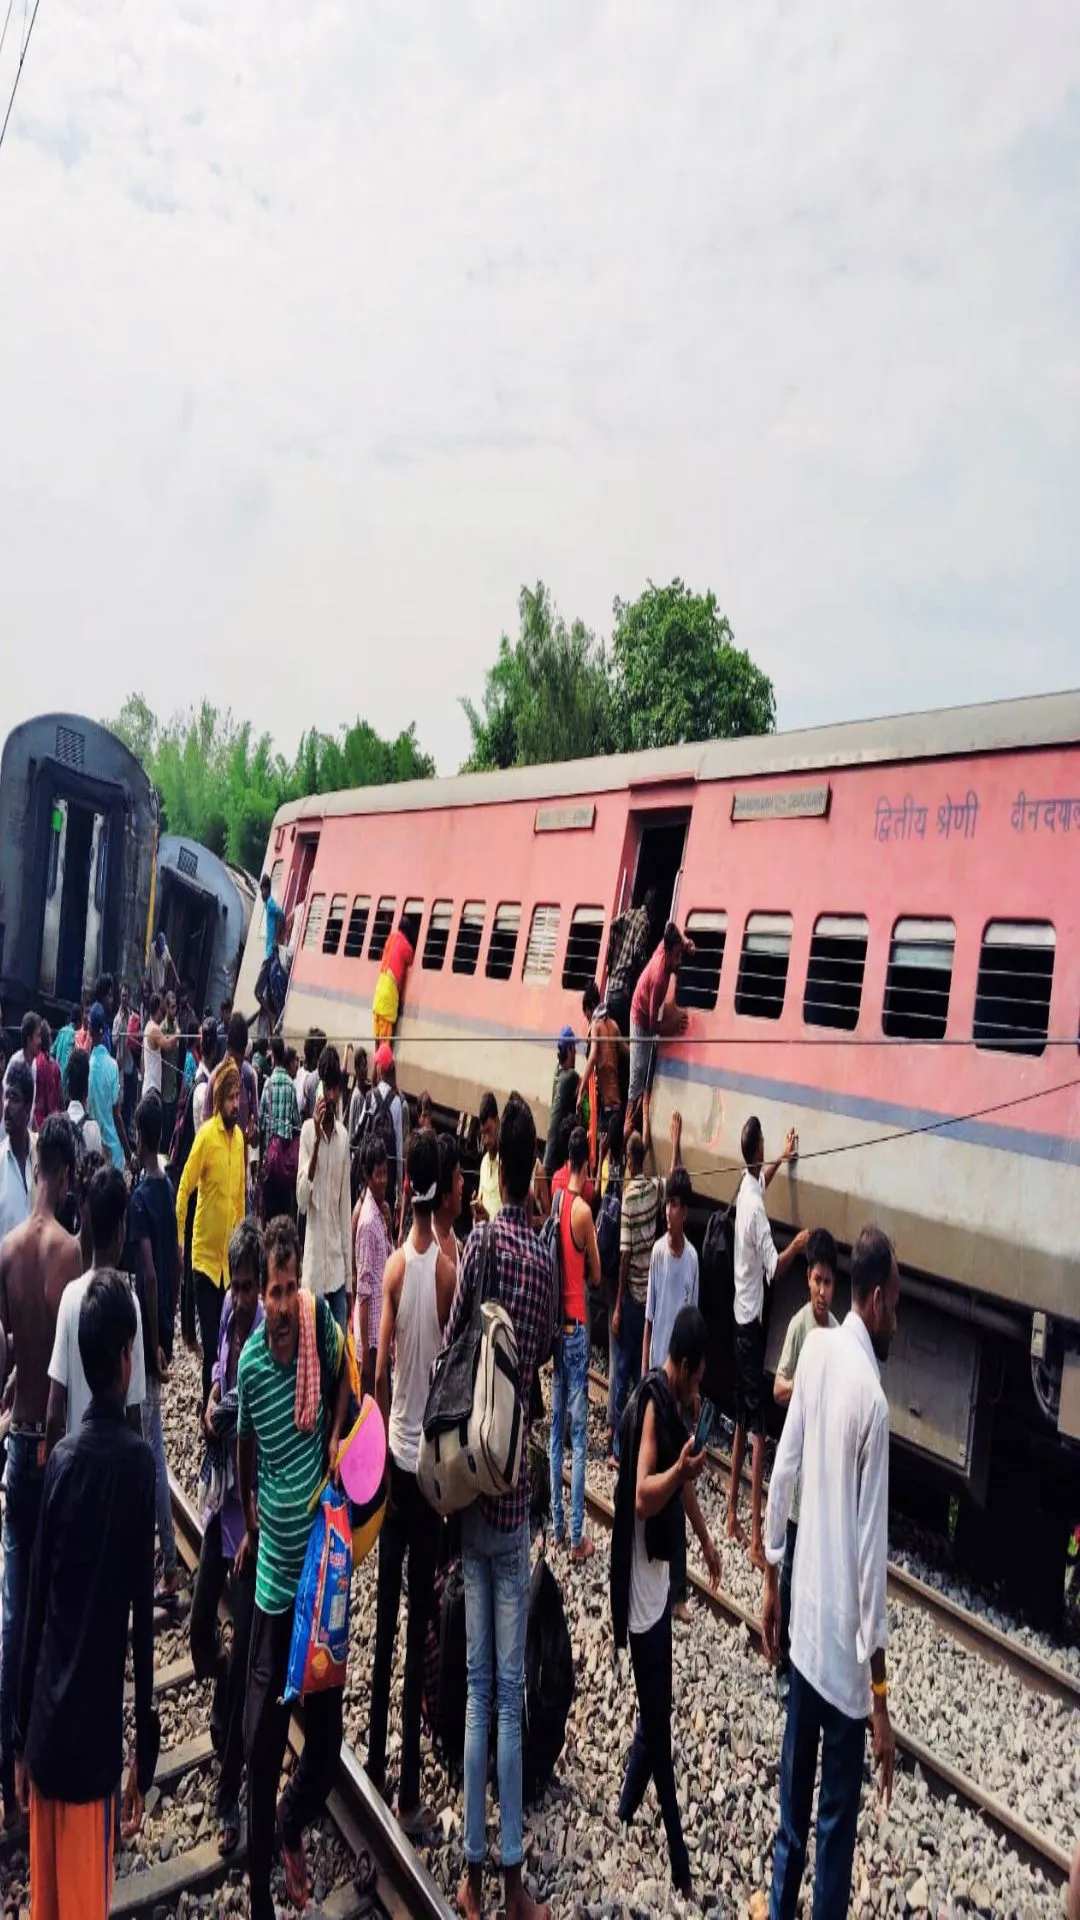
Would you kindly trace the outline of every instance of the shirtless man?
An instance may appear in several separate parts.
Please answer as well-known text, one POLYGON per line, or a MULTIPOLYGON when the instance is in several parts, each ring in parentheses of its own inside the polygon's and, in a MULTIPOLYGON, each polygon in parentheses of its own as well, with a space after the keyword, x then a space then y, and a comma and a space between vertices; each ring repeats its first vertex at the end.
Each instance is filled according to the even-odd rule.
POLYGON ((48 1370, 61 1294, 83 1268, 79 1240, 66 1232, 55 1217, 75 1176, 75 1137, 65 1116, 50 1116, 37 1138, 37 1166, 32 1209, 27 1219, 7 1235, 0 1250, 0 1321, 13 1345, 17 1374, 12 1423, 8 1444, 7 1491, 3 1531, 4 1574, 2 1655, 0 1659, 0 1750, 5 1826, 13 1826, 18 1818, 12 1738, 31 1559, 45 1476, 45 1421, 49 1387, 48 1370))

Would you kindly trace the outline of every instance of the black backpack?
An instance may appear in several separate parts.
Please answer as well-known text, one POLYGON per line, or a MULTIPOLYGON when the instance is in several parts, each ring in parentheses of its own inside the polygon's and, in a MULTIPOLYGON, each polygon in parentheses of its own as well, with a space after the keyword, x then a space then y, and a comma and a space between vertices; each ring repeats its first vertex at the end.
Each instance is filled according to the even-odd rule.
POLYGON ((702 1310, 708 1315, 719 1314, 731 1319, 734 1305, 734 1243, 736 1204, 734 1200, 729 1206, 716 1208, 709 1216, 702 1245, 700 1294, 702 1310))
POLYGON ((574 1694, 574 1671, 572 1649, 561 1590, 543 1554, 533 1570, 529 1594, 525 1658, 525 1710, 523 1730, 522 1773, 523 1797, 528 1803, 538 1798, 550 1780, 564 1745, 566 1724, 574 1694))
POLYGON ((387 1183, 386 1198, 392 1212, 397 1198, 398 1184, 397 1143, 393 1120, 392 1102, 399 1097, 394 1091, 385 1096, 374 1088, 358 1124, 352 1145, 352 1176, 359 1187, 364 1147, 372 1136, 382 1141, 387 1155, 387 1183))

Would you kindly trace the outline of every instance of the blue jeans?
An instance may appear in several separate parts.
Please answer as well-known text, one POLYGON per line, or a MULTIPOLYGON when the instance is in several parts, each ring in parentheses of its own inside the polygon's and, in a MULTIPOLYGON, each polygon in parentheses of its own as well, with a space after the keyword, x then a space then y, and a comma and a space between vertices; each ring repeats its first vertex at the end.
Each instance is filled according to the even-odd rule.
POLYGON ((564 1430, 567 1408, 570 1416, 572 1463, 570 1544, 575 1547, 580 1544, 583 1533, 587 1434, 589 1346, 587 1326, 582 1325, 561 1335, 553 1358, 551 1415, 549 1449, 553 1527, 557 1538, 565 1533, 562 1471, 564 1450, 564 1430))
POLYGON ((620 1326, 616 1352, 616 1373, 614 1419, 614 1455, 617 1461, 620 1457, 620 1430, 623 1413, 631 1393, 640 1382, 645 1316, 645 1303, 636 1301, 627 1289, 624 1293, 620 1326))
POLYGON ((343 1336, 347 1334, 348 1312, 348 1289, 343 1285, 334 1291, 325 1295, 326 1303, 337 1325, 343 1336))
POLYGON ((164 1577, 169 1580, 176 1572, 178 1563, 173 1526, 161 1412, 161 1380, 148 1374, 146 1381, 146 1395, 140 1410, 142 1436, 153 1452, 155 1468, 155 1495, 157 1530, 162 1554, 164 1577))
POLYGON ((797 1536, 797 1522, 789 1518, 786 1528, 785 1551, 779 1581, 779 1592, 781 1619, 781 1648, 778 1672, 784 1677, 790 1670, 790 1636, 792 1581, 794 1559, 797 1536))
POLYGON ((824 1700, 792 1664, 787 1719, 782 1750, 780 1782, 780 1825, 776 1843, 770 1903, 770 1920, 794 1920, 806 1855, 819 1742, 821 1746, 821 1782, 819 1790, 813 1920, 843 1920, 848 1911, 865 1750, 865 1720, 849 1718, 824 1700))
POLYGON ((38 1453, 44 1454, 44 1438, 12 1431, 7 1444, 6 1495, 3 1529, 2 1649, 0 1653, 0 1746, 3 1796, 7 1809, 15 1811, 13 1734, 32 1555, 41 1503, 45 1474, 44 1460, 38 1465, 38 1453))
POLYGON ((529 1582, 529 1529, 527 1520, 515 1532, 499 1533, 486 1522, 477 1507, 467 1508, 462 1521, 462 1557, 465 1593, 467 1649, 467 1696, 464 1763, 464 1853, 467 1864, 480 1864, 485 1858, 486 1791, 494 1666, 498 1711, 498 1781, 503 1870, 520 1866, 523 1858, 522 1776, 522 1727, 524 1700, 524 1662, 529 1582))

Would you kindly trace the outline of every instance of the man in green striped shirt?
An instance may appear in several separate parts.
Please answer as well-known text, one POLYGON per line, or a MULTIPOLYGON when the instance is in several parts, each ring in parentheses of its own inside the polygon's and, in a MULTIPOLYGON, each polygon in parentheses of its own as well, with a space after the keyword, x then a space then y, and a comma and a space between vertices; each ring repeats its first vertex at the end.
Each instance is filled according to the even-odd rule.
POLYGON ((300 1248, 295 1224, 284 1215, 269 1222, 264 1235, 263 1324, 245 1343, 238 1366, 238 1476, 247 1532, 237 1555, 238 1568, 257 1545, 256 1591, 245 1712, 245 1748, 248 1776, 250 1914, 253 1920, 275 1920, 270 1881, 275 1824, 281 1835, 289 1897, 298 1908, 307 1892, 303 1829, 319 1816, 334 1782, 342 1738, 342 1687, 311 1694, 304 1701, 305 1745, 301 1759, 274 1811, 291 1709, 282 1703, 292 1636, 295 1600, 313 1521, 316 1495, 327 1469, 334 1471, 349 1400, 349 1378, 342 1336, 323 1298, 315 1300, 320 1389, 313 1431, 301 1432, 295 1421, 300 1325, 300 1248), (258 1499, 254 1494, 256 1458, 258 1463, 258 1499))

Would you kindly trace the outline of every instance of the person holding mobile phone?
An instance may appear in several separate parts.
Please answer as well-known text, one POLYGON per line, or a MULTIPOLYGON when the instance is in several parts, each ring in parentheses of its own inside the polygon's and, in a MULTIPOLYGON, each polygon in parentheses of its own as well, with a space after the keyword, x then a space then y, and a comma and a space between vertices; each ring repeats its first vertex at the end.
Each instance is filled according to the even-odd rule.
POLYGON ((699 1540, 713 1586, 718 1588, 722 1562, 702 1516, 693 1485, 703 1469, 705 1454, 686 1433, 685 1419, 698 1400, 706 1362, 708 1330, 698 1307, 689 1304, 676 1313, 662 1366, 647 1373, 624 1414, 611 1553, 610 1592, 616 1648, 629 1644, 638 1702, 638 1716, 619 1806, 619 1820, 630 1823, 641 1806, 650 1780, 655 1784, 668 1842, 673 1884, 684 1897, 691 1889, 689 1857, 682 1830, 672 1755, 672 1684, 671 1565, 681 1540, 685 1557, 684 1518, 689 1519, 699 1540))

